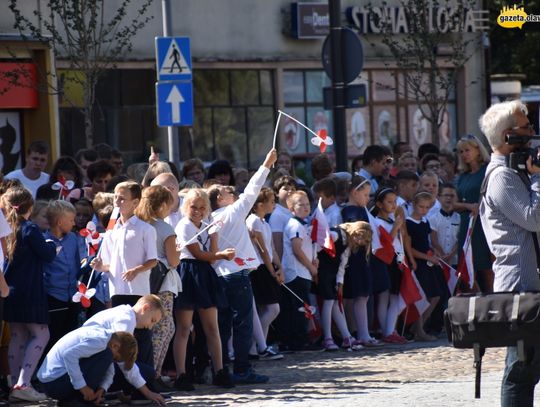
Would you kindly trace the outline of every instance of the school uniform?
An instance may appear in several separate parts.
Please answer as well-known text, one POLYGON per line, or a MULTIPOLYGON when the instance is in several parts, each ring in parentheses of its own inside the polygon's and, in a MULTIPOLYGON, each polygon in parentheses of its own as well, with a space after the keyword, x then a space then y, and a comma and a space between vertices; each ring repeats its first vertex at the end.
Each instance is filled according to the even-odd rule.
MULTIPOLYGON (((423 253, 428 253, 431 249, 429 241, 431 229, 429 222, 425 217, 420 220, 417 220, 410 217, 406 219, 406 225, 411 241, 412 248, 423 253)), ((421 286, 425 293, 427 298, 437 297, 441 295, 434 268, 428 265, 426 260, 416 258, 417 268, 415 274, 421 286)))
POLYGON ((318 282, 317 286, 318 294, 325 300, 333 300, 337 299, 337 282, 343 283, 343 276, 338 282, 338 272, 341 260, 341 257, 346 248, 346 244, 343 237, 345 233, 336 227, 329 229, 336 235, 336 239, 334 240, 335 254, 333 257, 324 250, 321 250, 318 254, 319 263, 318 272, 318 282))
POLYGON ((341 214, 341 208, 334 202, 333 204, 324 209, 324 214, 327 220, 328 224, 330 228, 335 227, 342 223, 343 222, 341 214))
MULTIPOLYGON (((460 214, 454 211, 447 213, 441 207, 437 212, 430 216, 428 214, 428 219, 432 230, 437 231, 438 242, 445 254, 446 253, 450 253, 457 243, 461 219, 460 214)), ((449 265, 457 265, 458 259, 457 251, 456 254, 448 261, 449 265)))
POLYGON ((194 310, 202 308, 204 309, 214 307, 220 308, 226 306, 227 301, 217 275, 209 262, 196 259, 191 253, 186 245, 187 242, 198 244, 201 251, 210 251, 210 236, 207 229, 193 241, 193 237, 206 227, 205 223, 201 224, 200 228, 194 225, 188 217, 184 217, 179 222, 175 231, 177 236, 177 240, 181 247, 179 273, 182 283, 182 291, 175 300, 175 309, 194 310))
POLYGON ((112 352, 108 346, 112 334, 103 329, 94 327, 83 327, 68 333, 57 342, 48 353, 37 373, 38 379, 42 384, 46 394, 51 398, 63 401, 83 398, 80 389, 87 386, 96 391, 99 387, 107 391, 113 382, 115 372, 112 352))
POLYGON ((45 239, 53 241, 57 248, 58 252, 54 260, 50 263, 45 263, 43 267, 44 275, 44 285, 48 295, 49 315, 50 321, 49 326, 50 336, 48 349, 67 333, 77 328, 78 324, 77 317, 81 305, 72 301, 73 294, 78 291, 77 279, 80 268, 80 259, 78 239, 76 234, 72 232, 68 233, 60 239, 56 238, 51 232, 44 232, 45 239))
MULTIPOLYGON (((269 271, 264 263, 259 251, 256 250, 258 260, 261 262, 260 266, 255 270, 250 273, 250 278, 253 292, 256 303, 262 305, 278 303, 280 295, 280 287, 273 275, 269 271)), ((268 223, 263 219, 252 213, 246 220, 246 226, 250 232, 256 231, 261 233, 263 238, 264 244, 263 250, 267 252, 271 262, 273 261, 273 249, 272 232, 268 223)))
MULTIPOLYGON (((392 260, 391 264, 387 264, 378 259, 374 259, 373 268, 378 267, 378 272, 382 273, 387 272, 389 283, 389 293, 398 295, 400 291, 401 277, 401 271, 397 262, 397 253, 404 254, 404 251, 400 240, 397 235, 393 240, 393 246, 396 254, 392 260)), ((377 216, 376 221, 377 225, 383 227, 390 235, 394 222, 392 218, 384 219, 377 216)))
POLYGON ((285 207, 280 204, 276 204, 274 209, 269 218, 268 222, 271 228, 272 233, 282 233, 289 219, 293 216, 291 212, 285 207))
POLYGON ((232 260, 217 260, 213 266, 220 277, 228 302, 228 306, 219 310, 219 327, 222 343, 222 349, 227 349, 227 345, 232 329, 234 339, 233 343, 235 356, 233 374, 245 374, 251 367, 249 360, 249 350, 252 344, 253 324, 253 295, 249 275, 250 271, 256 269, 260 264, 248 232, 245 221, 250 212, 269 173, 269 168, 261 166, 251 178, 244 191, 235 202, 212 213, 214 219, 224 223, 218 234, 218 249, 222 250, 233 246, 236 250, 236 258, 232 260))

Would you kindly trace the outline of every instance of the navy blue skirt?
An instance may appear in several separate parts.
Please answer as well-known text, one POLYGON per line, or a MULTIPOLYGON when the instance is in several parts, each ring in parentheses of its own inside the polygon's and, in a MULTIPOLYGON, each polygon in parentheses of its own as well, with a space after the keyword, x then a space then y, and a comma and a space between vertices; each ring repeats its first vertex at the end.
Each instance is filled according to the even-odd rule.
POLYGON ((434 267, 428 267, 426 261, 422 260, 416 259, 417 265, 417 269, 415 270, 415 274, 421 286, 425 293, 427 298, 439 297, 441 294, 438 283, 436 274, 438 270, 434 267))
POLYGON ((382 261, 372 254, 370 257, 370 267, 372 271, 373 277, 373 293, 378 294, 383 292, 389 290, 390 286, 390 280, 388 270, 388 266, 382 261))
POLYGON ((352 253, 350 256, 348 266, 347 264, 344 277, 343 294, 343 298, 352 299, 359 297, 365 297, 370 296, 373 292, 373 277, 372 272, 368 264, 367 264, 365 251, 361 250, 356 253, 352 253))
POLYGON ((179 272, 182 282, 183 291, 178 296, 175 301, 175 309, 194 310, 202 308, 204 309, 213 307, 224 308, 228 306, 227 300, 221 284, 216 273, 212 267, 208 262, 192 259, 182 259, 180 265, 179 272))

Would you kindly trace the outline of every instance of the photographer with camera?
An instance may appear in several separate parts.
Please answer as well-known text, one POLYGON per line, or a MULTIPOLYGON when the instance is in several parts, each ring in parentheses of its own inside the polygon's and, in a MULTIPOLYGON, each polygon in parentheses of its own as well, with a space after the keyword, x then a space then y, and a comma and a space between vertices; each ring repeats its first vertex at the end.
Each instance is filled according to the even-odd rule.
MULTIPOLYGON (((485 192, 479 210, 487 241, 495 259, 493 266, 495 292, 509 292, 540 291, 540 279, 537 271, 538 243, 537 234, 540 230, 540 165, 536 151, 528 148, 529 142, 533 139, 534 129, 527 117, 527 107, 520 101, 511 101, 492 105, 479 120, 480 128, 485 135, 493 151, 487 170, 483 188, 485 192)), ((540 380, 540 338, 539 344, 525 349, 524 355, 518 351, 517 347, 508 347, 501 392, 501 406, 533 406, 535 385, 540 380)))

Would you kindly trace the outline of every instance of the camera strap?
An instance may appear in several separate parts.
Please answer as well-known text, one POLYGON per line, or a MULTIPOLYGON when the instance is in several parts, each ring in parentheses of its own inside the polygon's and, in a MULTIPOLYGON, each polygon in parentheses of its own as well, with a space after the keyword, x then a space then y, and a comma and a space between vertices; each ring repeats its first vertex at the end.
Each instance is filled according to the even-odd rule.
MULTIPOLYGON (((537 266, 537 272, 540 279, 540 248, 537 233, 532 231, 531 233, 533 240, 533 244, 535 251, 537 266)), ((480 205, 484 204, 483 203, 486 192, 489 179, 492 173, 497 167, 495 167, 486 172, 484 179, 481 185, 480 192, 480 205)), ((529 191, 531 191, 531 182, 529 177, 526 172, 522 171, 518 171, 511 168, 507 167, 518 175, 529 191)))

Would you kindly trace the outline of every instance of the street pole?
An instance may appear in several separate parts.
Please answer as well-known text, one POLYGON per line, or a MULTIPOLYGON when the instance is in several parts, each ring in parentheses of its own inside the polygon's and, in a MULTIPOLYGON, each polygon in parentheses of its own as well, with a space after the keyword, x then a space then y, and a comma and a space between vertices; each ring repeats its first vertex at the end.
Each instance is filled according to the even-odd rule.
POLYGON ((341 11, 340 0, 329 0, 330 36, 330 56, 332 72, 332 86, 331 84, 333 99, 333 124, 334 148, 336 160, 336 171, 348 171, 347 140, 345 108, 345 88, 343 67, 342 42, 341 11))
MULTIPOLYGON (((177 128, 173 126, 168 126, 167 128, 168 160, 178 166, 180 159, 179 155, 178 136, 177 138, 178 133, 177 128)), ((172 36, 171 23, 170 0, 162 0, 162 10, 163 32, 163 36, 166 37, 172 36)))

